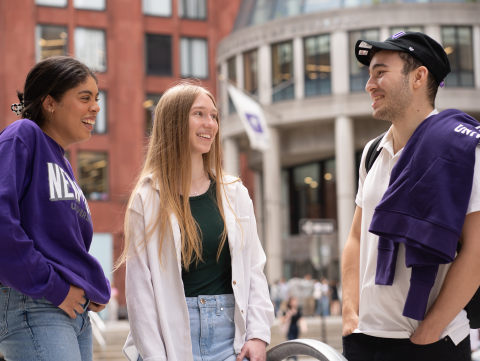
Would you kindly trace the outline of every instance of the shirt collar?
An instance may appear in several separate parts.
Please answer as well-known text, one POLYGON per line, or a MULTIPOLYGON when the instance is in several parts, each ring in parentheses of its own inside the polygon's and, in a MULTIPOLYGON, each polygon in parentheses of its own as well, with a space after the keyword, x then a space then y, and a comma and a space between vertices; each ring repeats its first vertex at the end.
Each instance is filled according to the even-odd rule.
MULTIPOLYGON (((393 148, 393 134, 392 127, 394 126, 390 126, 389 130, 388 130, 383 138, 379 144, 377 148, 377 151, 381 150, 381 148, 384 148, 392 154, 392 157, 394 153, 393 148)), ((425 119, 429 118, 431 116, 436 115, 439 113, 437 109, 434 109, 425 119)), ((403 148, 398 152, 399 154, 403 149, 403 148)))

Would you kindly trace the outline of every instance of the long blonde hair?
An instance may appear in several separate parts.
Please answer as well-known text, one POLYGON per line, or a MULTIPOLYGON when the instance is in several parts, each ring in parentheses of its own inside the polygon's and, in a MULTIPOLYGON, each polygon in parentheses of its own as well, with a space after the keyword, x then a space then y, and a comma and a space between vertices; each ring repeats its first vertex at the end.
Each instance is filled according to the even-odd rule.
MULTIPOLYGON (((181 192, 185 195, 190 194, 191 182, 191 162, 189 136, 189 115, 191 107, 198 96, 203 92, 210 97, 216 108, 216 103, 212 94, 203 87, 187 82, 183 82, 165 91, 156 108, 152 132, 150 138, 147 152, 143 167, 129 200, 126 212, 124 228, 125 244, 122 254, 117 262, 116 269, 130 258, 142 250, 151 239, 156 229, 160 229, 159 236, 160 263, 162 260, 161 254, 166 233, 171 231, 170 216, 173 212, 178 221, 181 235, 181 256, 182 266, 187 270, 194 261, 197 265, 202 259, 202 241, 197 224, 192 215, 188 196, 181 197, 181 192), (131 254, 130 215, 130 208, 136 193, 143 183, 145 178, 151 174, 152 179, 152 186, 159 189, 160 202, 158 216, 146 228, 144 241, 138 244, 143 244, 143 248, 131 254)), ((217 254, 217 261, 224 246, 227 236, 222 198, 224 172, 221 165, 220 123, 217 117, 219 129, 209 152, 202 155, 204 169, 215 183, 216 191, 216 200, 224 225, 220 243, 217 254)))

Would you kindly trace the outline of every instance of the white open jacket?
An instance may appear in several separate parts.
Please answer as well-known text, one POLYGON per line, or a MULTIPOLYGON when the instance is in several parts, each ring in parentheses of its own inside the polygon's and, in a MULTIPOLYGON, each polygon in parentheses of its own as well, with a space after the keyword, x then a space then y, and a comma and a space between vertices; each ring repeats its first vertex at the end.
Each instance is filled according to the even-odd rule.
MULTIPOLYGON (((159 259, 158 229, 153 235, 151 240, 143 250, 126 262, 126 296, 130 327, 130 331, 123 352, 129 361, 137 361, 139 353, 145 361, 193 361, 189 319, 181 274, 180 231, 176 217, 172 214, 171 218, 172 232, 164 237, 161 265, 159 259)), ((226 176, 222 198, 232 264, 232 286, 235 298, 235 329, 234 350, 238 354, 246 341, 257 337, 269 344, 271 335, 270 328, 274 320, 274 313, 268 290, 268 286, 263 270, 266 258, 258 237, 252 202, 245 187, 231 176, 226 176)), ((136 194, 132 203, 127 211, 130 212, 130 230, 131 250, 144 239, 145 229, 157 216, 160 202, 158 189, 154 189, 151 177, 146 177, 136 194)), ((140 246, 136 252, 144 248, 140 246)))

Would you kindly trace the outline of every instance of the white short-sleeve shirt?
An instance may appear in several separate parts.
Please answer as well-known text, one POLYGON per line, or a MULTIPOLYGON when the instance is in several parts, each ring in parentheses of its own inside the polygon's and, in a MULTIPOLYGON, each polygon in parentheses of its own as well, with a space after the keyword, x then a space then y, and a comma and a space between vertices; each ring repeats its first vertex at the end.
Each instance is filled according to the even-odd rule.
MULTIPOLYGON (((373 140, 366 145, 362 156, 359 174, 359 186, 356 198, 356 203, 362 210, 360 250, 360 287, 359 310, 359 326, 354 332, 385 338, 410 338, 421 322, 402 316, 404 306, 410 285, 411 268, 407 268, 405 264, 405 246, 400 243, 395 272, 395 278, 392 286, 375 285, 375 280, 377 257, 378 236, 368 231, 372 220, 375 208, 381 200, 389 184, 391 171, 401 155, 403 148, 394 155, 392 129, 391 127, 382 140, 377 149, 382 148, 381 152, 367 175, 365 164, 366 155, 373 140)), ((440 339, 448 335, 456 345, 469 335, 470 330, 469 321, 463 309, 441 334, 440 339)), ((480 211, 480 148, 477 146, 473 187, 467 213, 480 211)), ((438 295, 451 264, 440 265, 434 286, 431 291, 427 307, 428 312, 438 295)), ((435 109, 429 116, 439 113, 435 109)))

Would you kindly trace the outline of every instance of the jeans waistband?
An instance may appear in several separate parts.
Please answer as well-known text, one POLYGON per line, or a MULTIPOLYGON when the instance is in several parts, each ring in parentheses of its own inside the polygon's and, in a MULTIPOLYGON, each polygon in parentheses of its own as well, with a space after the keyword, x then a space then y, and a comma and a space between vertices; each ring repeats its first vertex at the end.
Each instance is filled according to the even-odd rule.
POLYGON ((187 307, 195 309, 204 308, 214 308, 227 307, 231 307, 235 306, 235 298, 233 294, 227 294, 225 295, 200 295, 197 297, 186 297, 187 307))

